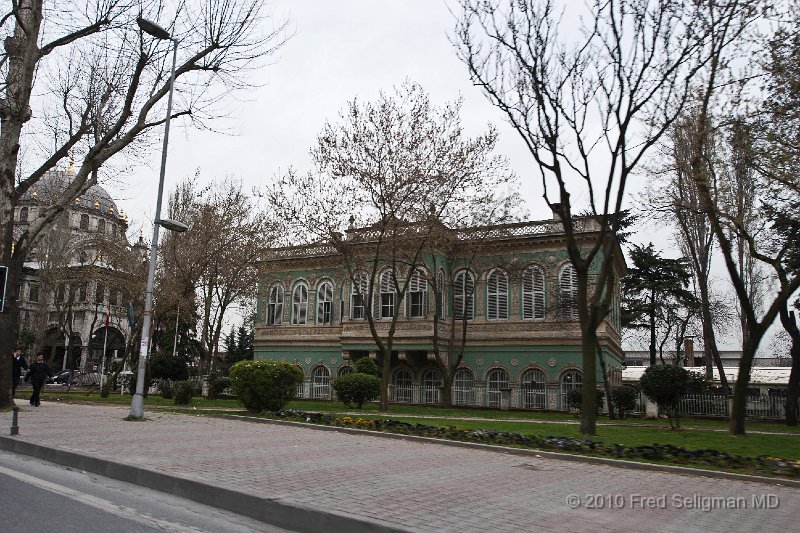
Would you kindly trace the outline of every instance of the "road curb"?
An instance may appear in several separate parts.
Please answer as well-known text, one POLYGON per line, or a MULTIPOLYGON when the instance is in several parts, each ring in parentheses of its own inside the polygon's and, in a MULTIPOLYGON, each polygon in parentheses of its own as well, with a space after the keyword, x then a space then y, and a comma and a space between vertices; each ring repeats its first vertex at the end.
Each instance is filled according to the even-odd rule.
POLYGON ((255 423, 263 423, 301 427, 326 431, 335 431, 354 434, 366 434, 383 438, 439 444, 448 446, 483 450, 512 455, 546 458, 640 470, 670 473, 711 478, 753 482, 763 484, 800 488, 800 480, 776 478, 669 465, 663 465, 633 461, 538 450, 452 440, 351 428, 340 427, 293 421, 250 417, 239 415, 208 414, 204 415, 255 423))
POLYGON ((26 455, 61 465, 178 496, 203 504, 228 511, 272 525, 296 531, 314 533, 318 532, 345 531, 356 533, 384 533, 408 531, 364 517, 320 510, 245 493, 146 469, 45 446, 6 436, 0 436, 0 449, 22 455, 26 455))

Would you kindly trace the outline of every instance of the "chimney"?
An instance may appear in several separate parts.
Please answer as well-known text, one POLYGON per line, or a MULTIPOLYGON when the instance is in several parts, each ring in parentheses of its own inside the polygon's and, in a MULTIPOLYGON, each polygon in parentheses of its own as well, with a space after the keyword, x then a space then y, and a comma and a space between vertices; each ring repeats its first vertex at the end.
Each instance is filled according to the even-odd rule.
POLYGON ((560 203, 554 203, 549 205, 551 205, 552 212, 552 216, 553 220, 561 220, 561 210, 562 204, 560 203))
POLYGON ((686 366, 691 367, 695 367, 694 352, 694 336, 686 336, 684 339, 684 349, 686 361, 687 361, 686 366))

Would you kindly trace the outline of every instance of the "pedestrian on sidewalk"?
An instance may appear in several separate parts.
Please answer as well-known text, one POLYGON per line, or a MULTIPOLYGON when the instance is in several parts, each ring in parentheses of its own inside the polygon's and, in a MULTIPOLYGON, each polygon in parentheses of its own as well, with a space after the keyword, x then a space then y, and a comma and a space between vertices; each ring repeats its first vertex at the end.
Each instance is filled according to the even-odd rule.
POLYGON ((31 364, 25 378, 26 384, 30 378, 30 380, 33 387, 33 393, 30 399, 30 404, 37 407, 40 405, 40 392, 45 383, 48 378, 52 378, 53 374, 50 368, 44 361, 43 354, 39 353, 36 358, 36 362, 31 364))
POLYGON ((26 361, 22 356, 20 347, 15 347, 12 357, 12 399, 14 398, 17 387, 20 381, 20 377, 22 369, 29 370, 29 367, 26 361))

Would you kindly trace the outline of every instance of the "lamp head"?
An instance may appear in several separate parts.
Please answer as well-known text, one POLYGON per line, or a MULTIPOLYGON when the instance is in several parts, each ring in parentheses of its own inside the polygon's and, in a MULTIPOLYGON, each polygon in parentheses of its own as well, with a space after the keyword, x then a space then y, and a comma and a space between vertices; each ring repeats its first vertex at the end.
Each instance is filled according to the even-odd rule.
POLYGON ((169 32, 160 26, 153 22, 138 16, 137 20, 137 24, 141 30, 158 39, 167 40, 171 39, 171 36, 169 32))

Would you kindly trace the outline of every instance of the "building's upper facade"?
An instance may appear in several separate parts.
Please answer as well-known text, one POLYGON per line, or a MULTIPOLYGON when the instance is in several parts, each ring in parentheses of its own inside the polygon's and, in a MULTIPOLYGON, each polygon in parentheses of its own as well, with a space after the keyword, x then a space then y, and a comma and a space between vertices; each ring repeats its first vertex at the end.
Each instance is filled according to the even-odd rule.
MULTIPOLYGON (((559 391, 565 379, 576 385, 581 382, 581 339, 575 300, 577 288, 576 272, 566 256, 564 230, 557 219, 451 231, 448 249, 433 248, 423 255, 412 274, 405 294, 397 294, 390 264, 378 264, 371 284, 373 243, 370 229, 350 230, 347 237, 353 243, 352 254, 347 259, 335 245, 322 244, 274 249, 263 265, 265 273, 259 291, 254 347, 256 358, 291 360, 303 368, 310 381, 309 396, 319 395, 313 383, 350 371, 352 360, 366 356, 380 358, 366 315, 369 306, 379 335, 384 335, 397 315, 391 356, 392 382, 396 387, 428 385, 442 379, 433 357, 437 350, 450 365, 455 363, 464 318, 467 324, 462 358, 455 379, 485 388, 484 401, 504 383, 514 386, 530 380, 559 391)), ((618 294, 613 294, 611 312, 597 332, 614 381, 619 382, 621 361, 618 294)), ((577 225, 587 245, 596 237, 599 226, 589 218, 577 225)), ((616 279, 624 274, 625 266, 621 258, 613 264, 616 279)))

